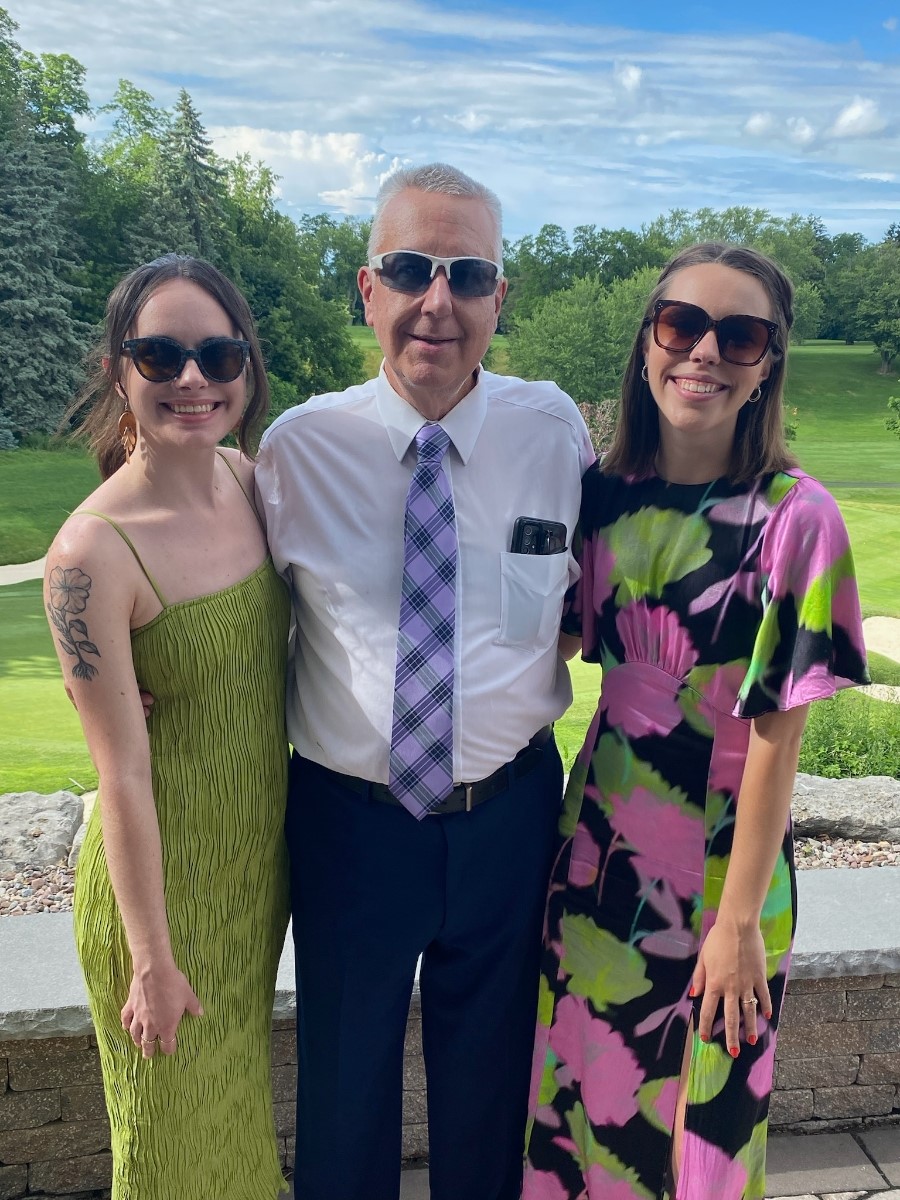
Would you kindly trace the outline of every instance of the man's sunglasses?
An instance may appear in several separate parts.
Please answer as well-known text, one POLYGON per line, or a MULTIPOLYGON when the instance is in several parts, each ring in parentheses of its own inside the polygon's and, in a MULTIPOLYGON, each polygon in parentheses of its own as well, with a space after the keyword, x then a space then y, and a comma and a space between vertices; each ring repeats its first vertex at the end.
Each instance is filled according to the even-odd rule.
POLYGON ((427 291, 439 268, 445 268, 451 295, 460 298, 487 297, 494 293, 502 276, 502 265, 484 258, 463 256, 443 258, 415 251, 400 250, 371 256, 369 266, 378 271, 382 283, 393 290, 421 296, 427 291))
POLYGON ((166 336, 131 338, 122 342, 122 354, 130 356, 139 374, 149 382, 160 383, 173 381, 180 376, 189 358, 194 359, 204 377, 212 382, 227 383, 234 381, 241 373, 246 365, 251 345, 245 340, 223 337, 206 338, 195 348, 186 348, 177 341, 166 336))
POLYGON ((752 315, 730 315, 714 321, 703 308, 690 303, 673 300, 659 300, 654 304, 651 324, 656 345, 668 351, 685 353, 693 349, 711 328, 715 333, 721 359, 735 365, 753 366, 759 364, 771 346, 779 327, 776 323, 752 315))

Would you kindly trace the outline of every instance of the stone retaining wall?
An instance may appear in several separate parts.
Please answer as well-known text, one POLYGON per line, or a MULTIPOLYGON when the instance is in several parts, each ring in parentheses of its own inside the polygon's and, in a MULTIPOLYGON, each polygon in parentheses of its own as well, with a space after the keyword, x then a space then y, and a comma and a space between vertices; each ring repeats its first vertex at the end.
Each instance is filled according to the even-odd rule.
MULTIPOLYGON (((778 1045, 771 1113, 772 1128, 803 1132, 900 1122, 900 974, 822 979, 795 979, 789 987, 778 1045)), ((46 1200, 63 1195, 72 1200, 108 1198, 111 1167, 109 1139, 95 1038, 78 1036, 0 1040, 0 1200, 46 1200)), ((287 1171, 293 1166, 296 1064, 296 1046, 292 1020, 280 1019, 273 1023, 272 1070, 275 1121, 282 1161, 287 1171)), ((403 1156, 408 1160, 427 1157, 426 1109, 417 996, 411 1010, 404 1068, 403 1156)))
POLYGON ((900 1120, 900 974, 794 979, 789 984, 777 1046, 775 1084, 769 1120, 773 1128, 805 1131, 840 1127, 844 1129, 900 1120))
MULTIPOLYGON (((97 1043, 92 1035, 0 1040, 0 1200, 48 1200, 64 1196, 69 1200, 106 1200, 110 1196, 111 1164, 109 1128, 105 1109, 97 1043)), ((288 1173, 293 1166, 296 1074, 296 1044, 293 1020, 273 1021, 272 1074, 275 1126, 283 1166, 288 1173)), ((421 1021, 417 996, 411 1008, 404 1068, 404 1106, 403 1155, 407 1161, 427 1156, 427 1141, 424 1073, 421 1061, 421 1021)))

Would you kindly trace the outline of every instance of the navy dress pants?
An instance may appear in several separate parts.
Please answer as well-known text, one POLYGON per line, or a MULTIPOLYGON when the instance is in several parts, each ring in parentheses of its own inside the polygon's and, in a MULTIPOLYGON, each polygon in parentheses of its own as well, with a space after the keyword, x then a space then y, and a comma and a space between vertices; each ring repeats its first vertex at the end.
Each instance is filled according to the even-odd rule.
POLYGON ((294 1188, 297 1200, 399 1200, 404 1037, 417 960, 422 955, 420 982, 423 1045, 427 1080, 431 1200, 518 1200, 535 1021, 543 912, 561 802, 562 767, 552 738, 534 770, 472 811, 416 820, 405 810, 350 790, 333 774, 294 754, 286 829, 291 857, 293 928, 297 972, 298 1092, 294 1188))

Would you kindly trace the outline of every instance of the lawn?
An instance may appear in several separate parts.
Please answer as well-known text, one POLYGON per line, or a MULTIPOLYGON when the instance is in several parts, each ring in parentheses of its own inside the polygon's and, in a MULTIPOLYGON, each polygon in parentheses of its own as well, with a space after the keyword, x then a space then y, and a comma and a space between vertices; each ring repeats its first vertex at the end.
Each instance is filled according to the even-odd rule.
MULTIPOLYGON (((887 397, 900 391, 895 377, 877 375, 877 359, 870 346, 813 343, 791 349, 788 394, 799 430, 794 448, 804 467, 830 485, 848 524, 858 571, 864 614, 900 617, 900 556, 897 551, 900 528, 900 487, 884 486, 900 482, 900 442, 883 428, 887 397), (870 486, 842 488, 841 484, 860 483, 870 486)), ((42 611, 39 582, 0 589, 0 708, 4 714, 0 735, 0 792, 23 786, 47 792, 75 781, 90 787, 96 779, 81 738, 79 722, 62 689, 57 663, 42 611)), ((0 563, 29 561, 42 556, 63 519, 97 484, 97 472, 89 458, 76 451, 0 451, 0 563)), ((571 664, 575 697, 572 708, 556 727, 568 763, 580 747, 599 690, 599 668, 577 660, 571 664)), ((354 325, 349 334, 365 353, 368 374, 376 373, 382 356, 370 328, 354 325)), ((491 364, 495 371, 506 367, 505 337, 496 336, 492 345, 491 364)), ((893 682, 897 667, 886 660, 877 665, 883 682, 893 682)))
POLYGON ((2 693, 0 733, 0 793, 31 789, 45 794, 77 784, 86 789, 96 786, 96 775, 85 746, 77 714, 64 692, 58 662, 42 607, 40 580, 0 588, 0 689, 2 693))
POLYGON ((93 461, 80 450, 21 450, 0 452, 0 564, 29 562, 42 556, 66 517, 99 483, 99 474, 93 461))

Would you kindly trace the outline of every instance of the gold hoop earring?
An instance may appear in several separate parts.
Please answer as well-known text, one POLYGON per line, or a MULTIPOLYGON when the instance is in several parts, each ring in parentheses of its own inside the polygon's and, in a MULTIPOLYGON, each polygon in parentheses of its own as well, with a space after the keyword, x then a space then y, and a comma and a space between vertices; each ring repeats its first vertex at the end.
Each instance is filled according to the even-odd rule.
POLYGON ((130 408, 127 396, 125 396, 125 407, 118 420, 117 429, 127 465, 130 461, 131 456, 135 449, 137 440, 137 423, 133 412, 130 408))
POLYGON ((753 392, 749 395, 748 400, 749 403, 756 403, 762 398, 762 390, 761 385, 757 385, 753 392))
POLYGON ((641 378, 644 382, 649 383, 648 367, 647 369, 646 361, 642 367, 641 374, 641 378))

